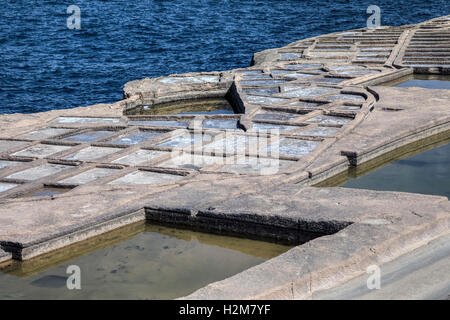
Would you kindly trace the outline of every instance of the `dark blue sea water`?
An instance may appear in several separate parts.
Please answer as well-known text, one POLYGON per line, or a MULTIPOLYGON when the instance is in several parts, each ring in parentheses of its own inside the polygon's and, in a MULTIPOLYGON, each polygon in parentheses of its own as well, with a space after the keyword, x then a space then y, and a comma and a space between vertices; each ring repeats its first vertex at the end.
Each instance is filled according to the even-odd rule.
POLYGON ((336 31, 364 27, 367 18, 366 9, 371 3, 381 7, 381 21, 383 25, 398 25, 414 23, 449 13, 450 4, 449 0, 435 0, 431 3, 423 0, 399 1, 376 0, 362 1, 226 0, 75 0, 68 1, 44 0, 3 0, 0 15, 0 113, 35 112, 121 100, 123 84, 134 79, 195 71, 223 70, 248 66, 253 53, 264 49, 282 46, 299 39, 336 31), (74 4, 81 8, 81 30, 69 30, 66 25, 67 7, 74 4))

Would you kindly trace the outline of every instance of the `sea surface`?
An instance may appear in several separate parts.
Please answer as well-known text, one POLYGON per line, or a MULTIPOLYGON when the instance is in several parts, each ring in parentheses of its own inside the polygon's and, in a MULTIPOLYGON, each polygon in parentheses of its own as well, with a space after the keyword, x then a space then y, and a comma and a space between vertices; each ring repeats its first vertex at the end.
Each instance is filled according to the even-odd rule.
POLYGON ((365 9, 373 3, 381 8, 381 25, 412 24, 450 13, 450 2, 446 0, 436 0, 431 3, 417 0, 405 1, 356 1, 232 0, 79 0, 75 1, 37 0, 3 0, 0 14, 0 113, 29 113, 116 101, 122 99, 122 87, 127 81, 147 77, 155 77, 176 73, 223 70, 249 66, 253 52, 283 46, 300 39, 341 30, 365 27, 368 16, 365 9), (71 4, 80 7, 81 29, 68 29, 66 20, 71 16, 66 11, 71 4))

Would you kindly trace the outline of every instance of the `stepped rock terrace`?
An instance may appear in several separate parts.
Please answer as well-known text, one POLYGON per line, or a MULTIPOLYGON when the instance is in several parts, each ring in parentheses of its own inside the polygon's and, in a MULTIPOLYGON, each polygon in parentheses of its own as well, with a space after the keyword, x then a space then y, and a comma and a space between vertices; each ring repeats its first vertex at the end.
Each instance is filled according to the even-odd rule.
POLYGON ((437 135, 450 136, 450 90, 388 87, 379 85, 414 73, 450 74, 450 15, 414 25, 345 31, 297 41, 284 47, 256 53, 249 68, 227 71, 192 73, 128 82, 124 87, 124 100, 114 103, 34 114, 0 115, 0 263, 7 264, 13 259, 26 260, 142 220, 289 243, 297 246, 283 254, 225 280, 204 287, 186 298, 310 298, 315 292, 359 275, 371 264, 382 264, 449 232, 450 204, 446 197, 341 188, 316 188, 312 186, 409 144, 437 135))

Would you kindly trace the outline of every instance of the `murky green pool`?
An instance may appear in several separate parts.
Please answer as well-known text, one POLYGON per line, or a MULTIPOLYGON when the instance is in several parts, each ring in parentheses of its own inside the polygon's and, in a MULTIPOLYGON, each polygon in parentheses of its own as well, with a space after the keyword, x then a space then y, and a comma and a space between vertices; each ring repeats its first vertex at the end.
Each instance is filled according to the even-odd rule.
POLYGON ((207 114, 213 115, 214 114, 234 114, 235 112, 233 108, 227 100, 223 98, 206 98, 204 99, 186 100, 168 103, 159 104, 155 106, 140 106, 126 111, 124 115, 184 115, 207 114))
POLYGON ((397 191, 446 196, 450 198, 450 131, 430 138, 422 140, 399 149, 355 168, 351 168, 346 172, 315 185, 319 187, 326 187, 339 186, 349 188, 365 189, 389 191, 397 191))
POLYGON ((214 235, 174 228, 143 223, 138 223, 25 262, 16 262, 0 268, 0 299, 171 299, 187 295, 212 282, 221 280, 261 263, 288 250, 290 246, 227 236, 214 235), (68 290, 66 284, 68 275, 66 272, 69 265, 78 265, 81 270, 81 290, 68 290))

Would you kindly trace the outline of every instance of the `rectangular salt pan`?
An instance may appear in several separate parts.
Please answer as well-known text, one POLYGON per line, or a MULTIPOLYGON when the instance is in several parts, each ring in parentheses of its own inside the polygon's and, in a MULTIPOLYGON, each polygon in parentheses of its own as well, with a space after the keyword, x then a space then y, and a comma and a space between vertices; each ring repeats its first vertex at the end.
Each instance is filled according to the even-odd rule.
POLYGON ((242 78, 246 80, 258 80, 271 79, 273 78, 269 75, 265 74, 259 74, 257 75, 243 75, 242 78))
POLYGON ((299 80, 304 79, 308 79, 317 76, 317 75, 301 73, 287 73, 283 75, 284 77, 291 78, 299 80))
POLYGON ((0 193, 11 189, 19 185, 16 184, 6 183, 5 183, 0 182, 0 193))
POLYGON ((253 120, 272 120, 287 121, 295 119, 301 116, 300 114, 286 112, 268 111, 264 111, 257 114, 253 117, 253 120))
POLYGON ((18 152, 13 153, 12 155, 15 156, 33 157, 42 158, 64 151, 65 151, 71 148, 70 146, 52 145, 43 144, 39 144, 27 148, 18 152))
POLYGON ((88 131, 72 135, 63 138, 61 139, 65 141, 84 142, 89 142, 105 137, 114 133, 113 131, 99 130, 91 130, 93 131, 88 131))
POLYGON ((139 150, 135 152, 120 158, 113 161, 111 162, 115 163, 133 166, 136 166, 150 161, 164 155, 169 153, 164 151, 150 150, 139 150))
POLYGON ((95 168, 81 173, 75 176, 59 181, 60 183, 67 184, 76 185, 88 183, 107 176, 116 172, 117 172, 117 169, 99 168, 95 168))
POLYGON ((71 160, 77 160, 90 161, 102 158, 122 150, 122 149, 117 148, 99 147, 88 147, 83 149, 82 149, 70 155, 65 157, 64 159, 71 160))
POLYGON ((346 80, 350 80, 347 78, 339 78, 327 77, 325 77, 323 78, 316 79, 311 81, 313 82, 317 82, 332 83, 338 83, 342 82, 346 80))
POLYGON ((176 168, 180 168, 198 170, 205 167, 215 165, 223 165, 226 160, 224 157, 220 157, 206 155, 192 154, 184 153, 184 154, 174 157, 158 165, 158 166, 163 167, 176 168))
POLYGON ((348 71, 340 72, 341 75, 366 75, 379 73, 381 71, 375 70, 357 70, 353 71, 348 71))
POLYGON ((24 146, 28 144, 28 142, 20 141, 14 141, 4 140, 0 140, 0 153, 6 152, 6 151, 18 148, 22 146, 24 146))
POLYGON ((112 143, 130 145, 132 145, 144 142, 148 140, 153 139, 165 133, 166 132, 156 131, 138 131, 140 132, 135 132, 114 140, 110 142, 112 143))
POLYGON ((59 117, 53 120, 52 121, 52 122, 69 124, 76 123, 96 124, 99 123, 116 123, 120 122, 120 118, 110 118, 90 117, 59 117))
POLYGON ((167 120, 133 120, 128 122, 129 125, 133 125, 154 126, 158 126, 177 127, 182 127, 186 128, 188 127, 188 123, 179 121, 167 120))
POLYGON ((166 183, 179 181, 185 177, 178 175, 173 175, 164 173, 145 171, 137 171, 124 176, 109 183, 112 184, 135 184, 139 185, 152 184, 166 183))
POLYGON ((306 88, 297 90, 293 90, 288 92, 284 92, 280 94, 280 96, 287 97, 313 97, 331 93, 333 92, 337 92, 337 90, 332 88, 318 87, 309 87, 311 88, 306 88))
POLYGON ((202 143, 203 144, 210 142, 213 140, 213 136, 208 134, 194 134, 188 133, 190 134, 185 134, 171 139, 161 143, 157 145, 161 147, 165 147, 180 148, 190 146, 194 144, 202 143))
POLYGON ((237 120, 229 119, 207 119, 203 121, 202 126, 204 128, 213 128, 226 130, 228 129, 232 130, 234 129, 238 129, 238 122, 237 120))
POLYGON ((265 150, 272 156, 281 155, 296 156, 300 156, 305 155, 311 152, 318 146, 320 142, 314 141, 302 140, 296 139, 284 138, 279 141, 268 146, 265 150))
POLYGON ((286 69, 295 70, 306 69, 313 68, 317 68, 321 67, 321 64, 292 64, 285 66, 286 69))
POLYGON ((258 137, 254 136, 240 135, 227 134, 225 138, 216 141, 206 145, 202 148, 206 152, 213 152, 217 154, 225 153, 238 154, 244 154, 249 151, 250 145, 257 145, 258 141, 258 137))
POLYGON ((335 95, 332 95, 325 98, 332 101, 339 100, 344 100, 360 102, 364 102, 365 100, 365 98, 364 97, 359 95, 345 94, 339 94, 335 95))
POLYGON ((69 188, 59 188, 61 187, 55 188, 48 187, 44 187, 30 193, 23 196, 24 197, 49 197, 65 193, 70 191, 71 190, 73 189, 69 188))
POLYGON ((239 70, 235 71, 235 73, 247 75, 255 75, 260 74, 264 71, 260 70, 239 70))
POLYGON ((235 162, 230 164, 227 164, 220 168, 219 171, 235 173, 242 174, 249 174, 268 175, 275 174, 287 168, 296 162, 276 159, 265 158, 251 157, 240 157, 242 158, 237 158, 235 162))
POLYGON ((240 84, 243 85, 262 86, 267 86, 272 85, 285 83, 287 81, 283 80, 260 80, 262 81, 254 80, 252 81, 248 80, 244 80, 246 81, 241 81, 240 84))
POLYGON ((286 105, 287 106, 291 107, 291 106, 295 107, 310 108, 317 108, 321 106, 321 104, 312 102, 296 101, 292 102, 291 102, 286 105))
POLYGON ((276 98, 259 96, 247 96, 247 101, 254 104, 258 104, 273 105, 280 104, 284 103, 290 100, 280 98, 276 98))
POLYGON ((6 178, 13 179, 17 179, 29 181, 40 179, 60 172, 66 169, 75 168, 71 166, 52 164, 45 164, 37 167, 30 168, 10 175, 6 178))
POLYGON ((321 136, 331 136, 337 133, 340 129, 341 128, 333 127, 315 127, 296 133, 296 135, 302 135, 321 136))
POLYGON ((0 160, 0 169, 11 167, 22 165, 28 162, 14 161, 4 160, 0 160))
POLYGON ((280 92, 278 87, 270 87, 268 88, 260 88, 244 89, 244 92, 249 95, 272 95, 280 92))
POLYGON ((292 59, 300 59, 302 55, 299 53, 281 53, 281 59, 291 60, 292 59))
POLYGON ((326 115, 320 115, 307 120, 306 121, 308 122, 326 124, 345 124, 351 122, 353 119, 345 117, 332 116, 326 115))
POLYGON ((287 131, 299 129, 301 127, 297 126, 283 125, 267 123, 256 123, 256 121, 253 125, 253 129, 259 131, 268 131, 272 130, 287 131))
POLYGON ((56 128, 46 128, 44 129, 36 130, 20 136, 21 138, 34 140, 47 139, 67 133, 71 131, 70 129, 56 128))

